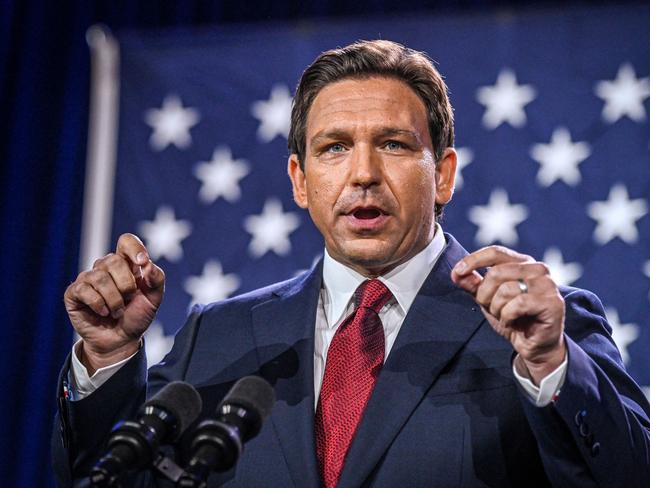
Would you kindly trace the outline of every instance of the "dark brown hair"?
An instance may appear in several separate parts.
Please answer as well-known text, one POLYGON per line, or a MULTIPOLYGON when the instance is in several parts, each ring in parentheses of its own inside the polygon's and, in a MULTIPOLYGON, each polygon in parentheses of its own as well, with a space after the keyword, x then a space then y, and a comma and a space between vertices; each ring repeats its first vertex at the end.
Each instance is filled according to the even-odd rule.
POLYGON ((296 154, 303 169, 306 146, 306 126, 308 113, 315 98, 326 85, 348 78, 366 78, 374 76, 382 76, 393 77, 406 83, 422 100, 427 110, 429 130, 437 160, 446 147, 452 147, 454 142, 453 113, 447 94, 447 88, 441 76, 425 53, 413 50, 395 42, 383 40, 374 41, 359 41, 343 48, 333 49, 322 53, 304 72, 298 85, 293 101, 288 145, 290 152, 296 154))

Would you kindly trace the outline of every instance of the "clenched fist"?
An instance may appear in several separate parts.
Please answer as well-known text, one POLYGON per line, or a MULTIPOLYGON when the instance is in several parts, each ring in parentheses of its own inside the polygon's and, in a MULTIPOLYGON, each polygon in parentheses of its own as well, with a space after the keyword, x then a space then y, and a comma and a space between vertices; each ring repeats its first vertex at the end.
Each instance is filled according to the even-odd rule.
POLYGON ((99 368, 113 364, 131 355, 137 351, 141 337, 152 322, 163 298, 165 277, 163 271, 151 261, 145 247, 139 238, 132 234, 123 234, 119 238, 115 252, 98 259, 91 270, 80 273, 77 278, 66 290, 64 297, 64 303, 73 326, 83 341, 82 347, 78 352, 81 360, 91 375, 99 368))

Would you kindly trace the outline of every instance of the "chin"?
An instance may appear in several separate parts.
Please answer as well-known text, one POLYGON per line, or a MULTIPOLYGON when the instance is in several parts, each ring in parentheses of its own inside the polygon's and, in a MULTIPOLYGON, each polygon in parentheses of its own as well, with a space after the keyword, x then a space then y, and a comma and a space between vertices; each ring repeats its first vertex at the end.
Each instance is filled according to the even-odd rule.
POLYGON ((340 254, 343 259, 343 262, 354 268, 362 268, 366 270, 381 270, 391 265, 393 256, 389 249, 381 248, 369 244, 365 245, 346 246, 340 254))

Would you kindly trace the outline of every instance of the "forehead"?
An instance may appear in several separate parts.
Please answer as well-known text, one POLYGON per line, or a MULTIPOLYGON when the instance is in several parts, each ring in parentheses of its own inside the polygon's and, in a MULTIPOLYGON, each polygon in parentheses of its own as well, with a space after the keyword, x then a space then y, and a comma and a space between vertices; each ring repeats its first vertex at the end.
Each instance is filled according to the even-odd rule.
POLYGON ((384 77, 373 77, 361 79, 346 79, 327 85, 314 99, 307 118, 307 141, 323 130, 328 130, 334 127, 338 130, 370 129, 389 125, 397 128, 419 132, 423 136, 428 133, 427 114, 424 103, 414 91, 404 82, 394 78, 384 77))

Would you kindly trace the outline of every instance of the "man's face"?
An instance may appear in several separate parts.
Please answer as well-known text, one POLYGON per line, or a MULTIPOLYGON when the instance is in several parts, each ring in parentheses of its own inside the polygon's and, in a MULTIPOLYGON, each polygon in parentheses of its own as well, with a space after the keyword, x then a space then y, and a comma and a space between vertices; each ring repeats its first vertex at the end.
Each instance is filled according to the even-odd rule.
POLYGON ((288 167, 293 186, 294 197, 298 205, 309 210, 312 219, 324 237, 327 250, 333 258, 367 276, 383 274, 421 251, 432 239, 435 227, 434 203, 446 204, 451 198, 456 164, 456 155, 453 149, 446 149, 440 161, 436 165, 424 104, 408 85, 393 78, 373 77, 368 79, 347 79, 328 85, 316 96, 308 115, 307 122, 304 173, 300 168, 295 154, 290 157, 288 167))

